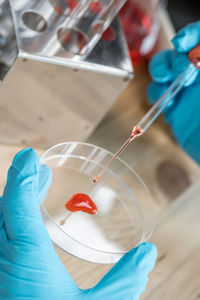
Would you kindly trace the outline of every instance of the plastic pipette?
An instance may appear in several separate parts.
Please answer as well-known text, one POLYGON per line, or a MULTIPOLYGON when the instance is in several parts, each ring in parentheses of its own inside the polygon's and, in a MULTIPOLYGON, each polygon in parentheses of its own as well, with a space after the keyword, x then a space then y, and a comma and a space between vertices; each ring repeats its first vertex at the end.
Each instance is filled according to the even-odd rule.
POLYGON ((102 175, 110 166, 123 150, 136 138, 143 134, 151 125, 164 110, 168 106, 172 100, 180 91, 192 76, 197 73, 200 69, 200 44, 194 48, 190 51, 188 57, 191 62, 187 68, 179 75, 166 91, 156 102, 133 129, 130 136, 127 140, 118 151, 114 154, 112 158, 98 174, 93 178, 93 182, 97 182, 102 175))

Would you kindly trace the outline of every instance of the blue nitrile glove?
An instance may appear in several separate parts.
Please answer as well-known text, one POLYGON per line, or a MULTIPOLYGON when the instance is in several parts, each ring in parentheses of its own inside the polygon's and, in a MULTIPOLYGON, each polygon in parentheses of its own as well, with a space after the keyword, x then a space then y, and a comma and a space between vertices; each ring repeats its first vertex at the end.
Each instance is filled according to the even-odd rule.
MULTIPOLYGON (((176 97, 165 113, 166 120, 171 126, 174 136, 182 148, 200 165, 200 88, 200 76, 198 70, 194 77, 190 80, 176 97)), ((149 67, 151 76, 154 82, 149 85, 148 92, 148 98, 151 103, 154 103, 169 86, 178 75, 188 66, 189 62, 188 57, 187 59, 188 52, 200 42, 200 22, 196 22, 185 27, 184 29, 180 30, 173 40, 171 40, 176 50, 168 50, 158 53, 151 61, 149 67)))
POLYGON ((49 186, 51 182, 51 173, 49 168, 44 165, 39 166, 39 158, 34 150, 30 148, 21 151, 16 155, 10 168, 8 174, 7 182, 3 196, 0 200, 0 300, 7 300, 80 300, 84 299, 97 300, 104 300, 138 299, 140 295, 145 289, 148 279, 148 274, 153 268, 156 258, 156 248, 153 244, 147 243, 143 244, 127 253, 104 277, 95 287, 87 290, 82 290, 75 284, 54 250, 53 245, 45 228, 40 213, 40 202, 44 200, 49 186))

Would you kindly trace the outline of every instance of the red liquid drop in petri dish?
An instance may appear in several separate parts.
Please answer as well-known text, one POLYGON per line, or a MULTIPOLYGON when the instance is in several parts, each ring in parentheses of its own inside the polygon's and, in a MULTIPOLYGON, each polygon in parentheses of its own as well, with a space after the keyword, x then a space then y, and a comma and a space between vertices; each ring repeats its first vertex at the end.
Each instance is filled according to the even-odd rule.
MULTIPOLYGON (((132 62, 134 65, 142 61, 144 57, 140 50, 144 39, 150 34, 152 26, 152 21, 150 17, 139 5, 132 0, 127 0, 127 1, 120 11, 119 13, 121 21, 127 41, 128 46, 132 62)), ((145 56, 145 58, 148 54, 148 52, 145 56)), ((149 52, 152 50, 150 48, 149 52)))
POLYGON ((70 211, 73 212, 77 212, 79 211, 87 213, 93 215, 97 213, 97 207, 96 205, 88 195, 80 193, 76 193, 78 194, 74 194, 65 204, 65 208, 70 211))

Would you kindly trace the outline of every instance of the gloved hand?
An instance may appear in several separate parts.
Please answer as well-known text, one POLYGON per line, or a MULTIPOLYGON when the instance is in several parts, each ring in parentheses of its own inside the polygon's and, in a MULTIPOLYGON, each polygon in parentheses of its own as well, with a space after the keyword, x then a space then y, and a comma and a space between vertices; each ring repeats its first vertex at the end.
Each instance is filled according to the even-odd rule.
POLYGON ((8 174, 7 182, 3 196, 0 200, 0 300, 26 300, 30 299, 35 300, 80 300, 84 299, 99 300, 138 299, 140 295, 145 289, 148 279, 148 274, 153 268, 156 258, 156 249, 154 245, 149 243, 145 243, 127 253, 104 277, 95 287, 86 290, 82 290, 75 284, 56 254, 51 241, 43 223, 40 212, 40 202, 44 200, 49 186, 51 182, 51 173, 49 168, 44 165, 39 166, 39 156, 30 148, 21 151, 16 155, 10 168, 8 174))
MULTIPOLYGON (((195 75, 188 81, 183 89, 176 97, 168 108, 165 113, 166 120, 170 125, 175 138, 183 149, 200 165, 200 103, 199 99, 200 95, 200 76, 198 70, 195 75)), ((169 50, 158 53, 151 61, 149 65, 150 73, 154 82, 150 84, 147 93, 149 101, 153 103, 161 96, 177 76, 188 66, 189 62, 188 57, 187 59, 188 52, 200 42, 200 21, 187 26, 178 32, 178 33, 172 41, 175 48, 174 50, 169 50)))

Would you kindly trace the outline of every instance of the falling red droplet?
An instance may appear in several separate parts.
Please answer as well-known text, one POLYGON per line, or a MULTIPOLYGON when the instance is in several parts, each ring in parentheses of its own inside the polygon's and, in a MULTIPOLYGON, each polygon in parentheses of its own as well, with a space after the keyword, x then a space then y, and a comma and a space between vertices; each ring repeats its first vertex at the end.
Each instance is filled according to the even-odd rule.
POLYGON ((89 7, 90 11, 91 11, 96 14, 97 14, 102 10, 103 6, 101 2, 97 1, 94 1, 90 3, 89 7))
POLYGON ((75 0, 66 0, 66 2, 67 6, 71 9, 69 10, 74 10, 78 4, 79 3, 75 0))
POLYGON ((65 204, 65 208, 70 211, 75 212, 81 211, 89 214, 93 215, 97 213, 97 209, 96 205, 89 196, 85 194, 77 193, 78 194, 74 194, 65 204))

